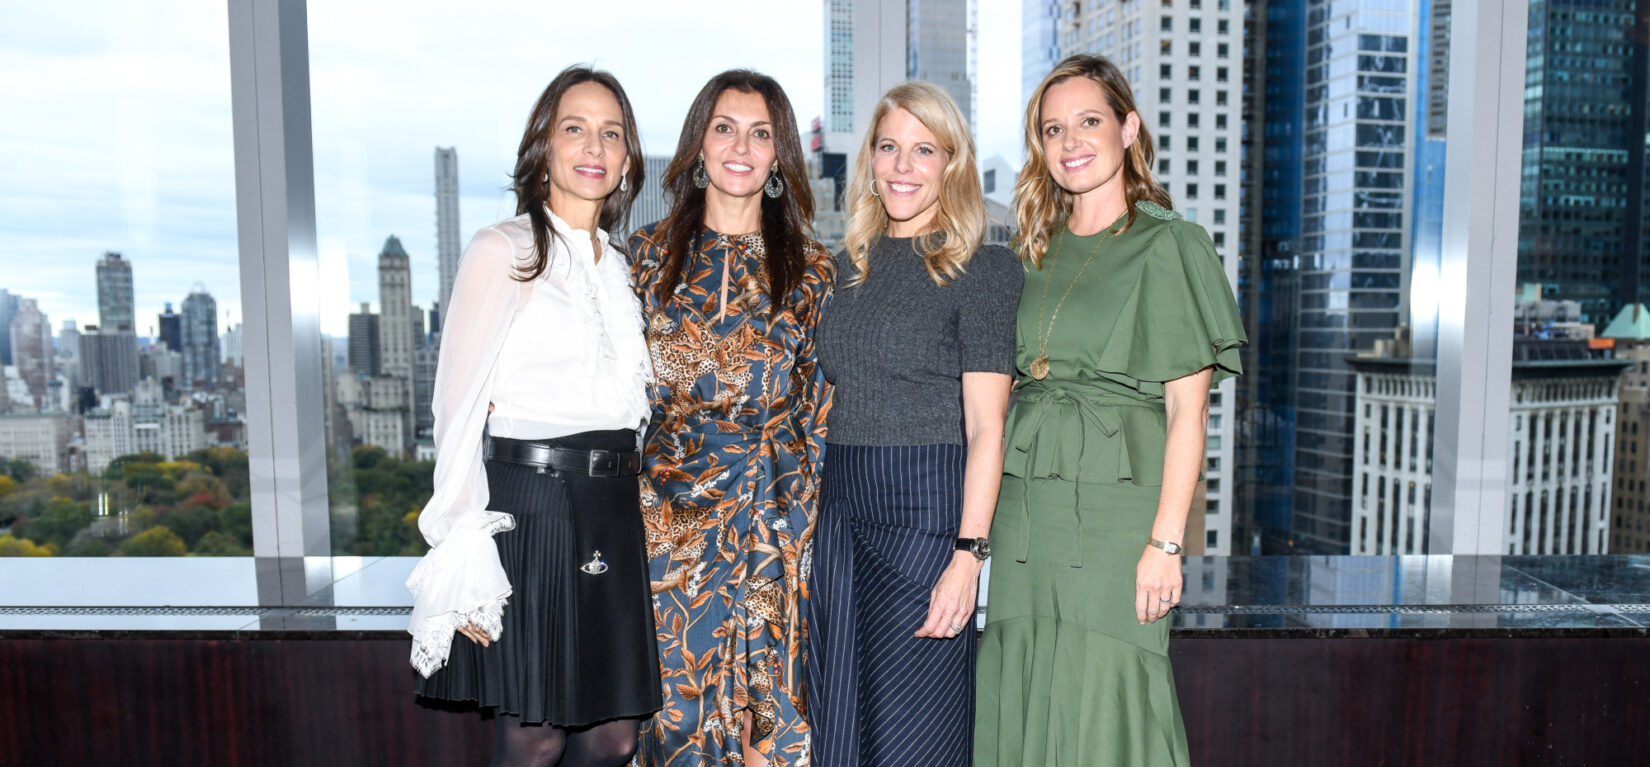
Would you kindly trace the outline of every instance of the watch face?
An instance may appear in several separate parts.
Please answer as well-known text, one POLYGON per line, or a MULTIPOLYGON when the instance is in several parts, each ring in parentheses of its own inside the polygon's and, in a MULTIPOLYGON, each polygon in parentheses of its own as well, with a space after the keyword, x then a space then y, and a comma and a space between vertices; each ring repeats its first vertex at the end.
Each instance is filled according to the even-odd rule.
POLYGON ((991 553, 991 546, 988 539, 977 539, 974 554, 982 560, 990 557, 991 553))

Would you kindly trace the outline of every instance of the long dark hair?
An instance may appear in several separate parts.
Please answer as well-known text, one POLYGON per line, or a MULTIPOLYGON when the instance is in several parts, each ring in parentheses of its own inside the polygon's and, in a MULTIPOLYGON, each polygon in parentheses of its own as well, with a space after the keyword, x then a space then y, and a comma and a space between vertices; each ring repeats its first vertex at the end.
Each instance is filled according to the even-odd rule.
POLYGON ((668 300, 681 281, 688 253, 694 249, 703 230, 707 191, 694 185, 693 174, 717 100, 727 90, 761 95, 768 111, 784 193, 773 199, 761 192, 762 234, 766 252, 767 286, 773 312, 785 307, 788 295, 800 284, 806 265, 814 203, 806 173, 804 156, 792 107, 782 87, 770 77, 751 70, 737 69, 720 73, 707 82, 692 103, 681 131, 677 151, 665 170, 662 186, 671 197, 670 211, 659 228, 665 233, 663 258, 655 290, 660 300, 668 300))
POLYGON ((624 225, 633 199, 641 188, 644 178, 642 149, 632 107, 623 88, 612 74, 583 65, 573 65, 561 71, 548 85, 533 108, 519 146, 510 189, 517 197, 517 215, 528 214, 533 232, 535 250, 532 263, 514 276, 521 281, 530 281, 542 274, 548 264, 551 238, 563 236, 555 231, 547 211, 549 188, 547 181, 549 132, 553 127, 561 98, 572 87, 589 82, 600 84, 611 92, 621 108, 629 168, 624 177, 627 189, 616 189, 606 198, 596 224, 611 233, 624 225))

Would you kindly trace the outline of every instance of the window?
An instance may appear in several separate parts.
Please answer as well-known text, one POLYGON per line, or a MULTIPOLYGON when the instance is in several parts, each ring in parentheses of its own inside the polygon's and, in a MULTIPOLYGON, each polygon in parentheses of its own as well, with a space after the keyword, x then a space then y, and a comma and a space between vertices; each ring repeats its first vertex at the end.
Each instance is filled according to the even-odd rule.
POLYGON ((1215 190, 1215 199, 1220 200, 1226 199, 1226 184, 1216 184, 1214 188, 1215 190))
POLYGON ((1191 183, 1186 185, 1186 197, 1189 199, 1198 199, 1198 185, 1195 183, 1191 183))
POLYGON ((1228 81, 1228 74, 1229 70, 1228 67, 1221 66, 1216 69, 1216 81, 1223 83, 1228 81))
POLYGON ((1229 21, 1222 19, 1217 21, 1217 32, 1221 35, 1225 35, 1229 33, 1229 21))
POLYGON ((1160 65, 1159 77, 1163 80, 1172 80, 1172 68, 1170 64, 1165 63, 1160 65))
POLYGON ((1188 43, 1188 55, 1192 57, 1197 57, 1201 55, 1201 44, 1195 41, 1188 43))
POLYGON ((1195 129, 1199 127, 1200 118, 1199 114, 1195 112, 1187 113, 1187 127, 1195 129))
POLYGON ((1199 139, 1195 136, 1187 137, 1186 146, 1187 151, 1192 152, 1198 151, 1199 145, 1199 139))
POLYGON ((1199 160, 1191 159, 1186 161, 1187 173, 1195 175, 1199 172, 1199 160))
POLYGON ((1196 35, 1201 33, 1201 19, 1194 17, 1187 20, 1189 21, 1188 30, 1191 34, 1196 35))
POLYGON ((1171 149, 1171 136, 1167 133, 1158 136, 1158 148, 1163 151, 1167 151, 1171 149))
POLYGON ((1216 106, 1228 106, 1228 92, 1225 90, 1218 90, 1216 93, 1216 106))
POLYGON ((1218 176, 1227 176, 1227 162, 1223 160, 1215 161, 1215 174, 1218 176))
POLYGON ((1187 77, 1189 80, 1196 81, 1200 79, 1200 67, 1193 65, 1187 67, 1187 77))
POLYGON ((1190 89, 1187 94, 1187 104, 1198 104, 1200 101, 1200 91, 1197 89, 1190 89))
POLYGON ((1224 137, 1217 137, 1214 139, 1215 143, 1215 151, 1218 153, 1227 153, 1227 139, 1224 137))
POLYGON ((1228 116, 1224 113, 1220 113, 1216 115, 1215 124, 1215 129, 1224 130, 1228 127, 1228 116))
MULTIPOLYGON (((1225 43, 1219 43, 1217 46, 1217 57, 1223 59, 1229 58, 1229 44, 1225 43)), ((1220 31, 1224 33, 1224 28, 1220 31)), ((1223 26, 1225 22, 1221 22, 1223 26)))
POLYGON ((1170 111, 1160 111, 1158 115, 1159 127, 1169 127, 1172 123, 1172 116, 1170 111))
POLYGON ((1158 159, 1158 173, 1161 175, 1165 175, 1170 174, 1171 162, 1168 158, 1158 159))
POLYGON ((1172 18, 1168 16, 1165 16, 1160 18, 1160 30, 1163 32, 1172 32, 1172 18))
POLYGON ((1161 104, 1166 105, 1170 104, 1172 101, 1172 89, 1165 87, 1159 89, 1159 100, 1161 104))

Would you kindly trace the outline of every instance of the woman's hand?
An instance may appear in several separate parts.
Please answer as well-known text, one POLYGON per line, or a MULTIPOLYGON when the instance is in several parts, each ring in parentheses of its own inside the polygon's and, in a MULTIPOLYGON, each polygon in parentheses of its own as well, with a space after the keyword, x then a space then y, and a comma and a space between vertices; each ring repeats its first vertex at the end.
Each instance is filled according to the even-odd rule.
POLYGON ((491 639, 483 629, 473 624, 466 624, 457 628, 459 633, 484 647, 490 646, 491 639))
POLYGON ((1182 593, 1183 580, 1181 558, 1147 545, 1137 566, 1136 593, 1137 621, 1142 625, 1156 621, 1168 615, 1170 609, 1179 603, 1182 593))
POLYGON ((918 637, 947 639, 957 636, 973 628, 977 609, 977 592, 979 576, 984 563, 966 551, 958 551, 931 591, 929 611, 925 622, 914 635, 918 637))

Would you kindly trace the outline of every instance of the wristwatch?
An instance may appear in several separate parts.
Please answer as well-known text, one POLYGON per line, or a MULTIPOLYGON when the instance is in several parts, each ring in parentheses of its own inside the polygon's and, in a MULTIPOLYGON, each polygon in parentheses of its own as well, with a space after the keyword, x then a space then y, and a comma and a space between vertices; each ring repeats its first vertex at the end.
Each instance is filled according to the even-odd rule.
POLYGON ((1183 553, 1183 547, 1178 543, 1162 541, 1150 536, 1146 537, 1146 543, 1151 546, 1158 548, 1170 555, 1178 555, 1183 553))
POLYGON ((988 538, 964 538, 960 537, 956 539, 955 550, 960 551, 969 551, 978 561, 985 562, 990 556, 992 549, 988 538))

